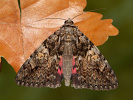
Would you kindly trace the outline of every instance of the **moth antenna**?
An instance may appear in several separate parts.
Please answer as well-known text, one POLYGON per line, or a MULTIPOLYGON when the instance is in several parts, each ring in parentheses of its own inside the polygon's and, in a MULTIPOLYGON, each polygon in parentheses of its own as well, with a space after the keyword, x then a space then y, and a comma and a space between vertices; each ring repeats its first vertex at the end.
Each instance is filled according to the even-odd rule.
POLYGON ((81 15, 87 12, 84 12, 82 13, 78 15, 77 15, 70 20, 72 20, 81 15))
POLYGON ((59 18, 44 18, 47 19, 58 19, 65 20, 67 19, 59 18))
MULTIPOLYGON (((105 9, 107 8, 101 8, 99 9, 89 10, 89 11, 81 13, 82 14, 77 15, 70 20, 72 20, 79 16, 83 14, 91 11, 95 11, 105 9)), ((49 19, 57 19, 66 20, 68 19, 58 18, 47 18, 43 19, 35 21, 35 22, 44 20, 49 19)))
POLYGON ((43 19, 35 21, 33 22, 36 22, 48 19, 58 19, 65 20, 67 19, 59 18, 47 18, 43 19))
POLYGON ((101 8, 99 9, 89 10, 89 11, 81 13, 82 14, 77 15, 70 20, 72 20, 81 15, 88 12, 92 11, 96 11, 104 9, 107 9, 105 8, 101 8))
POLYGON ((90 11, 94 11, 103 10, 107 8, 101 8, 99 9, 89 10, 90 13, 90 11))

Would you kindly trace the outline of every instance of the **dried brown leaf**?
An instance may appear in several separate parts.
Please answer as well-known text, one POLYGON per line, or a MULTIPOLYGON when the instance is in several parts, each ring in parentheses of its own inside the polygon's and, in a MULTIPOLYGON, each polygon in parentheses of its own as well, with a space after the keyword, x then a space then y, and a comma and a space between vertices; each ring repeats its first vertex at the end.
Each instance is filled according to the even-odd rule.
MULTIPOLYGON (((77 15, 81 14, 86 5, 86 0, 21 0, 21 9, 22 13, 21 20, 21 24, 20 21, 20 15, 17 0, 9 0, 7 1, 1 0, 0 9, 0 56, 3 56, 8 62, 8 63, 12 65, 17 73, 21 66, 24 62, 39 45, 50 35, 60 27, 64 24, 64 20, 56 19, 57 20, 49 19, 45 20, 45 18, 61 18, 66 19, 75 17, 77 15)), ((109 35, 113 36, 118 34, 118 30, 111 24, 112 20, 111 19, 101 20, 102 16, 102 15, 97 13, 91 12, 87 12, 77 17, 73 20, 74 22, 85 35, 88 36, 95 45, 100 45, 104 43, 108 38, 109 35)))

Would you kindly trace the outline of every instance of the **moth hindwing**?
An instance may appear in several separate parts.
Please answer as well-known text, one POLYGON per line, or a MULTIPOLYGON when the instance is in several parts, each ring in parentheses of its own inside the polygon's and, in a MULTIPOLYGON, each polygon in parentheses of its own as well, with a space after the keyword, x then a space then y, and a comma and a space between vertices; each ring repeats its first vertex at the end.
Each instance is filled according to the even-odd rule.
POLYGON ((16 83, 19 85, 31 87, 47 87, 54 88, 59 87, 61 86, 61 82, 64 78, 65 82, 65 85, 68 86, 70 85, 70 80, 71 82, 71 86, 75 88, 86 88, 96 90, 108 90, 113 89, 118 87, 118 82, 116 77, 112 69, 105 58, 104 57, 93 43, 77 28, 69 18, 68 20, 66 20, 63 26, 43 42, 38 49, 35 50, 22 66, 17 74, 16 79, 16 83))

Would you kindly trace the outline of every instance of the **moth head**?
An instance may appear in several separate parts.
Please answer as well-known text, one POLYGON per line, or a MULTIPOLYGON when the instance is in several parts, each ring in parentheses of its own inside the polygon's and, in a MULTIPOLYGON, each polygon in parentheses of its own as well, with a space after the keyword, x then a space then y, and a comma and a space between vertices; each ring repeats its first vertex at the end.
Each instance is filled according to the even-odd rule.
POLYGON ((64 23, 64 25, 70 25, 70 26, 74 24, 74 23, 69 17, 68 20, 67 19, 64 23))

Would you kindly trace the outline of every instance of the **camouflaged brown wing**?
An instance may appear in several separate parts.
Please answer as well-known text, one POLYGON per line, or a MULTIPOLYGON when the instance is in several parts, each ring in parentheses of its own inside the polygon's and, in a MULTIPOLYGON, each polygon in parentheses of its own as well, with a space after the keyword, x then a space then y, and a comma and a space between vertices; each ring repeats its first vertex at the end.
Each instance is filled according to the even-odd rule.
POLYGON ((57 30, 56 32, 43 42, 39 48, 35 50, 33 54, 27 60, 22 66, 17 74, 16 78, 16 82, 19 86, 20 85, 28 87, 48 87, 55 88, 61 86, 61 84, 62 76, 61 76, 57 73, 59 66, 60 57, 59 52, 59 45, 60 43, 58 33, 59 33, 57 30))
POLYGON ((73 57, 75 57, 75 60, 76 74, 73 74, 71 78, 72 80, 71 86, 75 88, 86 88, 94 90, 107 90, 114 89, 118 87, 118 82, 116 77, 112 69, 108 63, 108 62, 100 52, 96 46, 85 36, 82 32, 78 31, 78 39, 77 50, 77 54, 73 57))

